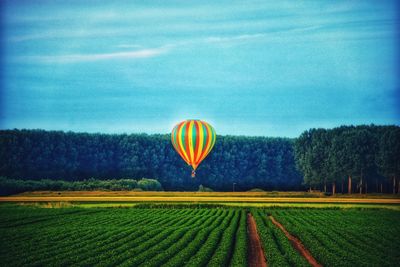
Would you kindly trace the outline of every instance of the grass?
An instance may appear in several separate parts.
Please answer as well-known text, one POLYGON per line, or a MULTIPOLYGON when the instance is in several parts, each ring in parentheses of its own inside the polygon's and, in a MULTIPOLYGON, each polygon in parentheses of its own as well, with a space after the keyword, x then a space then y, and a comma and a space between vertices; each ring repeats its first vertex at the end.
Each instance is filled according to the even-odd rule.
POLYGON ((0 203, 18 203, 21 205, 30 205, 48 208, 77 207, 91 208, 102 207, 136 207, 144 204, 177 206, 178 205, 191 205, 202 206, 206 205, 210 207, 223 205, 233 207, 252 207, 319 208, 379 208, 396 210, 400 210, 400 198, 396 195, 362 195, 361 198, 359 194, 347 195, 338 195, 334 197, 327 197, 320 193, 294 192, 144 192, 122 191, 39 191, 37 192, 28 192, 16 195, 4 197, 0 197, 0 203))
POLYGON ((205 208, 210 207, 222 207, 226 206, 229 207, 252 208, 256 207, 261 208, 297 208, 338 209, 387 209, 400 211, 400 205, 392 204, 382 205, 384 204, 356 204, 338 203, 334 204, 324 203, 244 203, 240 202, 236 203, 235 202, 227 203, 212 203, 168 202, 161 202, 157 203, 153 202, 138 203, 134 202, 64 202, 28 202, 6 203, 1 203, 0 206, 11 205, 15 205, 45 208, 64 208, 69 207, 92 208, 124 208, 143 207, 143 206, 164 208, 173 207, 201 207, 205 208))
POLYGON ((153 191, 155 192, 131 191, 36 191, 32 192, 24 192, 13 196, 16 197, 83 197, 81 196, 89 197, 167 197, 171 198, 176 197, 190 197, 201 198, 205 197, 220 198, 225 198, 229 197, 238 198, 295 198, 321 198, 328 199, 341 198, 352 199, 350 198, 359 199, 367 198, 370 199, 400 199, 400 194, 395 195, 393 194, 379 194, 375 193, 371 194, 337 194, 334 196, 327 196, 320 192, 281 192, 277 191, 261 192, 258 191, 254 192, 182 192, 153 191))
POLYGON ((0 197, 0 202, 14 202, 23 205, 37 205, 51 208, 71 206, 90 207, 132 207, 146 203, 178 205, 185 205, 190 204, 201 205, 205 204, 210 205, 223 205, 237 207, 306 207, 323 208, 327 207, 332 208, 380 208, 400 210, 400 198, 396 195, 362 195, 361 198, 359 194, 347 195, 338 195, 334 197, 327 197, 320 193, 294 192, 144 192, 122 191, 39 191, 37 192, 28 192, 16 195, 4 197, 0 197))

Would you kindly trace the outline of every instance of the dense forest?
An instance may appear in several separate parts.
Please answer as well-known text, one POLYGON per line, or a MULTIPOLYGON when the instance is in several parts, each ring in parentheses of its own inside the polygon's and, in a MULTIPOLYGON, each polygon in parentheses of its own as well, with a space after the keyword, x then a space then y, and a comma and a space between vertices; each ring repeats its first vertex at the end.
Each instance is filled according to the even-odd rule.
POLYGON ((346 126, 330 129, 311 129, 304 132, 296 139, 234 136, 218 136, 214 149, 198 168, 196 178, 190 178, 191 169, 179 156, 172 147, 169 135, 126 134, 110 135, 37 130, 0 130, 0 175, 7 179, 40 180, 45 179, 71 181, 119 179, 131 179, 152 178, 158 180, 165 190, 197 190, 200 185, 219 191, 246 190, 257 188, 268 190, 304 190, 309 188, 324 191, 349 193, 356 192, 386 192, 395 193, 400 191, 400 126, 385 126, 346 126))
POLYGON ((236 136, 218 136, 215 146, 210 154, 201 164, 197 170, 196 178, 191 178, 191 169, 179 156, 173 148, 169 135, 123 134, 115 135, 36 130, 1 130, 0 135, 0 176, 16 179, 29 179, 34 180, 49 179, 71 181, 77 181, 91 178, 100 179, 139 179, 143 177, 157 179, 165 190, 198 190, 200 185, 220 191, 247 190, 254 188, 261 188, 265 190, 303 190, 302 177, 295 167, 293 145, 294 140, 285 138, 248 137, 236 136))
POLYGON ((360 193, 375 192, 386 192, 399 193, 400 189, 400 127, 394 126, 372 126, 344 126, 328 130, 324 129, 311 129, 303 133, 295 140, 295 156, 298 169, 300 169, 304 177, 304 183, 312 188, 317 188, 334 193, 338 191, 347 193, 351 193, 356 191, 360 193))

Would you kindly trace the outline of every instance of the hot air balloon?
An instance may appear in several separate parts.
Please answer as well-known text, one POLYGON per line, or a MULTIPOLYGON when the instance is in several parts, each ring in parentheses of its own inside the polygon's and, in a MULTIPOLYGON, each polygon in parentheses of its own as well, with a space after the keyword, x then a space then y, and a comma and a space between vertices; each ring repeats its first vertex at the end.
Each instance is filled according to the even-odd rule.
POLYGON ((173 145, 175 149, 185 162, 192 167, 192 177, 195 177, 195 170, 204 159, 208 155, 212 149, 215 143, 216 139, 216 134, 214 129, 211 125, 204 121, 198 120, 186 120, 179 123, 173 128, 171 136, 171 140, 173 145))

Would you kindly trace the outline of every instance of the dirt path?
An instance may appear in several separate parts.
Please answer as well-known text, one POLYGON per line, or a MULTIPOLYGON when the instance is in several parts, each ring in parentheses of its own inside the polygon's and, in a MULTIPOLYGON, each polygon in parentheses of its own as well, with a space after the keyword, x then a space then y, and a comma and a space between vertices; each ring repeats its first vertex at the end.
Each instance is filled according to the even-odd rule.
POLYGON ((267 263, 264 254, 261 244, 261 242, 257 231, 256 224, 256 223, 253 217, 249 212, 247 215, 247 229, 249 241, 249 246, 248 261, 249 267, 267 267, 267 263))
POLYGON ((295 249, 309 262, 311 266, 316 267, 322 267, 311 254, 305 247, 301 242, 301 241, 292 235, 284 228, 282 224, 281 224, 277 221, 271 216, 269 216, 271 220, 277 227, 281 229, 292 244, 295 249))

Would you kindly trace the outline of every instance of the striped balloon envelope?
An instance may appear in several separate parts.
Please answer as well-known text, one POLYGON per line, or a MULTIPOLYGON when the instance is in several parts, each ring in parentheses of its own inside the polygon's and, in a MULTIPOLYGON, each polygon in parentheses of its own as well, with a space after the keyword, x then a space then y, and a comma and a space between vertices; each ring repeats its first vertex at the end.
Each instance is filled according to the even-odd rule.
POLYGON ((186 120, 179 123, 172 129, 171 139, 173 146, 178 153, 188 165, 192 166, 192 177, 195 177, 195 170, 204 159, 208 155, 212 149, 215 143, 216 139, 216 134, 214 129, 211 125, 204 121, 198 120, 186 120))

